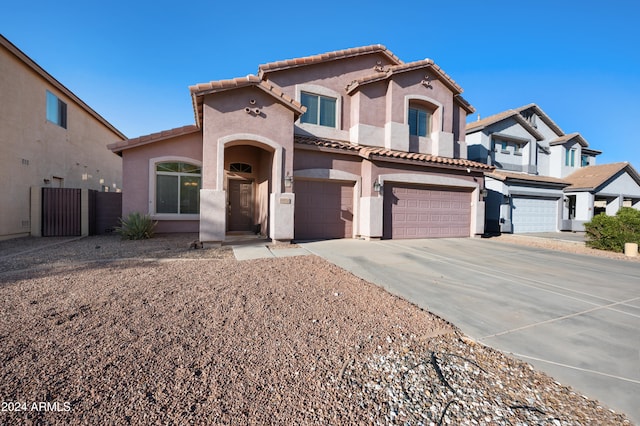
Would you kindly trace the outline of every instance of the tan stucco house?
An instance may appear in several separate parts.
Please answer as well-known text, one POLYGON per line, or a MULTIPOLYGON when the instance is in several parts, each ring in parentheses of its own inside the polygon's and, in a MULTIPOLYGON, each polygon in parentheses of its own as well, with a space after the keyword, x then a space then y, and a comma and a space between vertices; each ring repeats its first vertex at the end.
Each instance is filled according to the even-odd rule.
POLYGON ((121 187, 122 159, 105 148, 115 140, 125 140, 124 135, 4 37, 0 35, 0 115, 0 199, 0 239, 30 235, 32 226, 31 211, 31 187, 59 187, 89 189, 104 191, 119 191, 121 187))
POLYGON ((467 237, 484 233, 483 172, 493 170, 493 166, 466 160, 465 117, 475 109, 461 96, 462 88, 430 59, 405 63, 380 44, 260 65, 256 75, 190 86, 196 124, 111 144, 109 148, 123 157, 123 215, 136 211, 149 214, 158 221, 158 232, 198 232, 203 242, 223 242, 230 233, 256 232, 281 242, 294 239, 467 237))

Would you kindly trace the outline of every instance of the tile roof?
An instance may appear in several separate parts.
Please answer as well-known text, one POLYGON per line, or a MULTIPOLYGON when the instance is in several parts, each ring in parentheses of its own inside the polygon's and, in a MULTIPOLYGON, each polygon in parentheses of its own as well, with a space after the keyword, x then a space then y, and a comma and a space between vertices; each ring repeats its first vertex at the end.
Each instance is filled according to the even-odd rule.
POLYGON ((520 114, 516 109, 511 109, 484 118, 473 122, 467 123, 466 128, 466 134, 473 133, 482 130, 491 125, 510 118, 514 119, 533 136, 539 141, 544 139, 544 136, 539 132, 525 119, 520 114))
POLYGON ((556 134, 560 136, 564 135, 564 131, 535 103, 530 103, 530 104, 514 109, 520 113, 529 109, 533 109, 536 113, 556 134))
POLYGON ((403 62, 384 46, 380 44, 352 48, 303 57, 273 62, 260 65, 258 75, 263 80, 266 73, 297 67, 321 63, 324 62, 374 53, 380 53, 386 56, 392 64, 400 64, 403 62))
POLYGON ((567 181, 563 179, 553 177, 537 175, 533 175, 524 173, 508 172, 500 170, 497 170, 490 173, 486 173, 486 176, 494 178, 501 181, 510 180, 515 180, 528 181, 538 183, 557 184, 566 186, 570 184, 567 181))
POLYGON ((351 93, 360 86, 387 79, 397 74, 422 69, 429 69, 433 71, 441 81, 443 81, 455 94, 459 94, 463 92, 463 89, 441 68, 431 59, 427 58, 423 60, 395 65, 390 66, 383 70, 361 78, 354 81, 348 84, 346 89, 347 93, 351 93))
POLYGON ((379 147, 372 147, 360 145, 356 145, 346 142, 319 138, 308 136, 295 135, 295 142, 300 145, 307 145, 322 148, 335 149, 348 151, 367 159, 396 159, 411 162, 416 162, 460 168, 472 168, 478 170, 494 170, 493 166, 464 159, 460 159, 435 156, 427 154, 403 152, 379 147))
POLYGON ((640 185, 640 176, 630 163, 625 162, 614 163, 584 167, 579 169, 565 178, 571 184, 564 191, 591 190, 596 190, 616 175, 624 170, 640 185))
POLYGON ((262 80, 257 76, 251 74, 244 77, 215 81, 193 85, 189 87, 192 96, 192 100, 195 114, 196 122, 200 127, 203 116, 203 101, 205 95, 217 93, 236 89, 244 87, 254 86, 262 90, 272 96, 281 103, 292 110, 298 115, 302 114, 307 110, 304 106, 294 99, 284 93, 281 88, 271 82, 262 80))
POLYGON ((126 139, 126 136, 116 128, 103 117, 89 106, 65 86, 56 79, 7 39, 0 34, 0 46, 2 46, 42 78, 57 89, 101 123, 116 135, 119 139, 126 139))
POLYGON ((549 146, 561 145, 575 138, 581 146, 585 147, 589 146, 586 140, 578 133, 574 131, 574 133, 567 134, 554 139, 549 142, 549 146))
POLYGON ((199 128, 194 125, 189 125, 172 129, 146 135, 131 139, 125 140, 111 144, 107 146, 112 152, 119 154, 124 150, 160 141, 201 131, 199 128))

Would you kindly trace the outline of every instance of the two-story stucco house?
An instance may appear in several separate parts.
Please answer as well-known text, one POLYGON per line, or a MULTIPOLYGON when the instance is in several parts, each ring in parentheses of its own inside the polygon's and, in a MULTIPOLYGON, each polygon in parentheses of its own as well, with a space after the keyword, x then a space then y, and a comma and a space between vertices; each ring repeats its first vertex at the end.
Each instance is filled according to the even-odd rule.
POLYGON ((596 157, 602 152, 590 148, 586 140, 578 133, 567 134, 535 103, 518 108, 502 112, 468 124, 466 128, 469 159, 495 166, 495 170, 486 174, 486 185, 488 192, 486 203, 486 227, 488 232, 552 232, 565 230, 584 231, 584 223, 590 221, 593 215, 605 210, 607 214, 614 214, 622 206, 640 207, 640 180, 636 171, 627 163, 597 166, 596 157))
POLYGON ((465 117, 475 109, 461 97, 462 88, 430 59, 405 63, 382 45, 373 45, 260 65, 257 75, 190 86, 196 124, 116 143, 109 148, 123 157, 123 215, 136 211, 150 214, 158 223, 158 232, 198 231, 203 242, 222 242, 230 232, 257 232, 278 241, 324 238, 381 238, 468 237, 484 232, 483 172, 493 170, 493 166, 466 160, 465 117))
POLYGON ((89 189, 101 191, 117 191, 121 189, 122 160, 105 147, 115 140, 125 140, 124 135, 4 37, 0 35, 0 117, 0 200, 0 239, 27 236, 32 232, 31 207, 31 187, 59 187, 89 189))

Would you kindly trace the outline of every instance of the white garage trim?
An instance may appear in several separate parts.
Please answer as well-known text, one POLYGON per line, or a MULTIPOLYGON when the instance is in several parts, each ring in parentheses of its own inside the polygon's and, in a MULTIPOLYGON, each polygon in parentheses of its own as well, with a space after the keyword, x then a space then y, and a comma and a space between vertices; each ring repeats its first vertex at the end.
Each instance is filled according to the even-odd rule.
POLYGON ((533 197, 527 196, 513 196, 511 202, 511 220, 513 233, 542 232, 557 232, 559 229, 559 222, 560 200, 556 198, 533 197))
MULTIPOLYGON (((484 223, 484 211, 479 219, 479 184, 463 179, 453 177, 402 173, 395 174, 383 174, 378 176, 378 180, 383 187, 385 182, 391 182, 413 184, 439 186, 472 189, 471 196, 471 212, 469 236, 472 237, 475 235, 478 223, 484 223)), ((383 229, 383 215, 379 216, 379 229, 383 229)))

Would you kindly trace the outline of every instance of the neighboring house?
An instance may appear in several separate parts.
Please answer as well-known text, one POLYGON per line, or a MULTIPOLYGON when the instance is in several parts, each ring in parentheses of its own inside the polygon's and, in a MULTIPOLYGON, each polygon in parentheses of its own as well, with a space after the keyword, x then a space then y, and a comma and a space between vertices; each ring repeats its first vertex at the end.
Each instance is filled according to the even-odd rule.
POLYGON ((483 173, 494 167, 466 160, 465 127, 466 115, 475 111, 460 95, 463 90, 430 59, 405 64, 382 45, 374 45, 260 65, 257 75, 190 86, 197 124, 112 144, 109 148, 123 157, 123 215, 136 211, 150 214, 158 223, 158 232, 199 232, 203 242, 221 242, 232 232, 257 232, 283 242, 291 239, 465 237, 484 233, 483 173))
POLYGON ((614 165, 596 166, 596 158, 601 152, 590 148, 586 140, 578 133, 565 134, 559 126, 536 104, 531 104, 510 110, 466 124, 468 159, 495 166, 495 170, 486 174, 486 186, 488 193, 486 204, 486 227, 488 232, 552 232, 564 230, 584 231, 583 223, 590 221, 600 204, 605 203, 609 206, 606 210, 607 214, 613 214, 624 204, 640 208, 638 204, 639 184, 635 170, 627 162, 614 165), (596 174, 598 179, 586 179, 596 174))
POLYGON ((2 100, 0 107, 0 180, 2 184, 0 191, 0 239, 30 235, 31 230, 30 187, 60 187, 116 191, 121 190, 121 158, 109 151, 105 146, 116 139, 124 140, 125 136, 4 37, 0 35, 0 96, 2 100))

